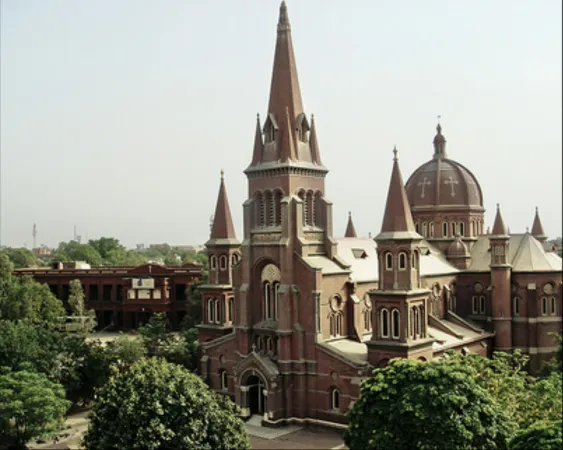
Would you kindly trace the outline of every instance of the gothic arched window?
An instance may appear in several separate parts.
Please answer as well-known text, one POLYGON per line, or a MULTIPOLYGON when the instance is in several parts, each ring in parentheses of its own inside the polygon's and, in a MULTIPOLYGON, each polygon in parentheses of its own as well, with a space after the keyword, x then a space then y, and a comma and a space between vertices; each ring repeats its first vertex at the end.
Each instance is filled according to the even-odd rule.
POLYGON ((331 403, 331 409, 335 410, 339 410, 340 408, 340 392, 337 388, 332 388, 330 393, 331 403))
POLYGON ((385 267, 387 271, 389 271, 393 270, 393 255, 389 252, 388 251, 385 255, 385 267))
POLYGON ((388 338, 389 336, 389 311, 385 308, 383 308, 380 312, 380 328, 381 332, 380 333, 382 338, 388 338))
POLYGON ((400 252, 399 255, 399 262, 398 267, 399 265, 399 270, 406 270, 407 268, 407 254, 404 252, 400 252))
POLYGON ((393 309, 392 314, 392 337, 397 340, 400 336, 400 313, 398 309, 393 309))

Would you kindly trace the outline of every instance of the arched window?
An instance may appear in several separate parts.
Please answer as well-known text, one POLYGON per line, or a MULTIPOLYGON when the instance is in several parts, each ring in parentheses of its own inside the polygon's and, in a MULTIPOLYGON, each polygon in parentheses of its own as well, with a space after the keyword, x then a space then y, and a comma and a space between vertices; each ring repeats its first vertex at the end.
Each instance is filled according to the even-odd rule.
POLYGON ((228 260, 226 255, 221 255, 220 258, 220 270, 224 271, 225 270, 227 269, 228 264, 228 260))
POLYGON ((459 222, 459 234, 462 236, 466 235, 465 234, 465 226, 464 222, 459 222))
POLYGON ((212 270, 216 270, 217 268, 217 259, 215 255, 212 255, 210 258, 210 269, 212 270))
POLYGON ((314 214, 313 221, 315 226, 320 227, 324 226, 325 224, 324 213, 322 209, 321 210, 322 202, 322 195, 320 191, 315 192, 314 202, 315 206, 314 210, 314 214))
POLYGON ((221 390, 228 390, 228 376, 226 371, 225 370, 221 370, 220 373, 220 386, 221 390))
POLYGON ((214 300, 214 307, 215 323, 219 324, 221 322, 221 318, 222 314, 221 315, 220 300, 216 298, 214 300))
POLYGON ((303 225, 308 225, 308 207, 306 195, 304 191, 300 191, 298 195, 302 202, 302 203, 303 225))
POLYGON ((443 229, 442 231, 443 237, 447 237, 448 235, 448 226, 446 222, 443 222, 443 229))
POLYGON ((480 304, 479 310, 480 314, 485 314, 485 309, 486 311, 485 304, 485 296, 480 296, 479 299, 479 306, 480 304))
POLYGON ((414 269, 418 268, 417 267, 417 263, 418 253, 415 249, 415 251, 413 251, 411 259, 411 267, 414 269))
POLYGON ((280 225, 281 223, 281 216, 282 214, 281 205, 283 197, 283 193, 279 190, 277 190, 275 194, 276 212, 276 225, 280 225))
POLYGON ((263 286, 264 306, 264 319, 269 320, 267 319, 271 319, 272 315, 271 306, 271 284, 268 282, 264 282, 263 286))
POLYGON ((307 192, 307 219, 306 223, 309 225, 314 225, 313 220, 314 215, 315 213, 314 196, 312 191, 307 192))
POLYGON ((423 237, 427 237, 427 224, 428 223, 424 222, 422 224, 422 235, 423 237))
POLYGON ((425 337, 425 322, 424 317, 423 308, 424 307, 420 306, 416 309, 418 309, 419 332, 421 337, 425 337))
POLYGON ((260 335, 257 339, 257 348, 259 352, 262 352, 264 349, 263 337, 261 336, 260 335))
POLYGON ((557 297, 553 296, 551 298, 551 315, 556 315, 556 298, 557 297))
POLYGON ((416 222, 415 225, 415 229, 416 233, 420 233, 420 227, 418 222, 416 222))
POLYGON ((393 309, 392 314, 392 337, 395 339, 399 339, 400 335, 400 314, 398 309, 393 309))
POLYGON ((389 311, 385 308, 383 308, 380 312, 380 323, 381 337, 386 338, 390 337, 389 336, 389 311))
POLYGON ((409 326, 410 334, 411 338, 415 339, 416 338, 415 331, 415 308, 414 306, 410 308, 410 318, 409 322, 410 322, 409 326))
POLYGON ((278 321, 278 294, 280 285, 279 282, 274 282, 273 287, 273 295, 271 301, 272 304, 271 309, 273 309, 273 318, 278 321))
POLYGON ((230 322, 233 322, 234 320, 234 299, 232 296, 228 301, 228 318, 230 322))
POLYGON ((265 218, 266 212, 265 198, 263 193, 257 193, 256 198, 256 204, 258 212, 257 217, 257 225, 261 227, 265 226, 266 222, 265 218))
POLYGON ((478 298, 477 296, 473 296, 472 299, 472 312, 473 314, 477 314, 478 312, 478 298))
POLYGON ((452 237, 456 236, 456 224, 457 223, 453 222, 451 224, 451 233, 452 237))
POLYGON ((420 335, 420 330, 419 309, 415 306, 413 306, 413 310, 414 314, 413 313, 414 319, 414 331, 415 337, 419 337, 420 335))
POLYGON ((513 315, 515 316, 519 316, 520 314, 520 301, 518 297, 514 297, 513 300, 513 315))
POLYGON ((208 323, 214 323, 215 321, 215 313, 214 302, 212 298, 207 299, 207 311, 208 323))
POLYGON ((547 315, 548 308, 548 304, 547 297, 542 297, 542 315, 547 315))
POLYGON ((334 388, 332 389, 331 390, 331 409, 334 410, 340 410, 340 395, 341 395, 339 390, 335 388, 334 388))
POLYGON ((273 227, 276 223, 276 210, 274 197, 271 191, 267 191, 266 195, 268 208, 268 225, 273 227))
POLYGON ((407 268, 407 254, 403 252, 402 252, 400 253, 399 254, 399 270, 406 270, 407 268))
POLYGON ((389 271, 393 270, 393 257, 391 253, 389 252, 385 254, 385 267, 387 271, 389 271))
POLYGON ((273 353, 274 350, 273 341, 271 337, 267 337, 266 340, 266 349, 268 353, 273 353))
POLYGON ((431 222, 429 224, 429 235, 430 237, 434 237, 434 224, 435 223, 431 222))
POLYGON ((343 323, 342 318, 342 313, 340 312, 336 312, 331 314, 329 319, 330 325, 330 336, 333 337, 340 337, 342 334, 342 327, 343 323))

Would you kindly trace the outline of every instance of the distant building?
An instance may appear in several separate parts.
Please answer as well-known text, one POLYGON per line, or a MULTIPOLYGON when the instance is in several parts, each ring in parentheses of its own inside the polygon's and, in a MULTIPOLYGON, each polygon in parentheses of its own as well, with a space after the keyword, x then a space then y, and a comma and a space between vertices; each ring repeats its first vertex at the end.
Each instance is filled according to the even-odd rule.
POLYGON ((146 264, 136 267, 129 266, 93 267, 83 262, 54 262, 50 268, 30 269, 16 269, 15 275, 30 275, 38 282, 47 284, 53 293, 63 301, 68 310, 69 285, 72 280, 79 279, 84 290, 88 308, 95 309, 99 328, 132 329, 146 323, 153 312, 162 312, 166 313, 172 326, 176 327, 189 311, 187 293, 194 282, 202 276, 203 267, 197 264, 185 264, 181 266, 169 266, 146 264))
MULTIPOLYGON (((259 415, 266 423, 346 424, 346 413, 360 396, 360 383, 376 367, 384 367, 392 357, 426 360, 441 357, 446 350, 490 356, 493 350, 508 351, 519 349, 530 357, 530 371, 537 372, 557 348, 551 333, 561 331, 562 307, 562 259, 552 252, 546 253, 542 245, 546 239, 537 210, 531 232, 509 235, 498 206, 491 233, 485 231, 483 195, 477 178, 469 170, 446 155, 446 140, 438 124, 433 157, 415 171, 404 185, 395 150, 382 227, 374 239, 358 238, 350 215, 345 238, 333 236, 332 202, 325 197, 326 167, 322 164, 314 118, 306 115, 303 108, 286 4, 281 2, 269 104, 263 123, 257 120, 252 160, 246 170, 249 196, 244 205, 244 232, 242 243, 236 238, 223 175, 221 181, 210 238, 206 245, 209 258, 209 284, 201 286, 203 323, 199 325, 202 354, 200 372, 211 388, 230 396, 242 409, 243 416, 259 415)), ((373 199, 368 179, 362 195, 367 210, 379 207, 373 199)), ((343 133, 355 127, 344 114, 343 133)))

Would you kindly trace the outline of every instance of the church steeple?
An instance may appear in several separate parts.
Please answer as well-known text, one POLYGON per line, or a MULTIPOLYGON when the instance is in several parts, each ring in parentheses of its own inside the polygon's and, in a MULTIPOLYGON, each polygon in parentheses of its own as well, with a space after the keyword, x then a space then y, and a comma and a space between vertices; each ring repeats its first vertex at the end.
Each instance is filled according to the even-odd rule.
MULTIPOLYGON (((246 173, 264 169, 269 169, 277 165, 307 166, 324 174, 326 170, 321 163, 316 132, 312 118, 310 123, 304 111, 293 46, 290 25, 286 3, 283 0, 280 7, 277 28, 277 37, 274 58, 267 115, 266 115, 261 132, 264 134, 263 145, 255 144, 255 149, 251 163, 246 173), (262 151, 258 152, 256 147, 262 147, 262 151)), ((259 138, 254 138, 257 143, 259 138)))
POLYGON ((358 236, 357 235, 353 221, 351 212, 349 212, 348 217, 347 228, 346 226, 345 237, 348 238, 355 238, 358 236))
POLYGON ((547 239, 547 237, 544 231, 539 215, 539 211, 537 207, 536 207, 535 211, 535 215, 531 231, 532 236, 542 243, 544 243, 547 239))
POLYGON ((401 233, 413 234, 419 237, 415 230, 414 224, 402 177, 398 162, 396 147, 393 151, 394 155, 393 166, 383 221, 380 235, 386 234, 401 233))
POLYGON ((225 240, 236 241, 236 237, 226 190, 224 179, 224 171, 221 169, 221 176, 220 185, 211 232, 210 241, 225 240))
POLYGON ((258 113, 257 116, 256 122, 255 139, 253 152, 253 156, 252 160, 251 165, 258 163, 262 158, 263 144, 262 133, 260 123, 260 117, 258 113))
POLYGON ((492 235, 497 236, 506 236, 507 234, 507 229, 503 219, 502 216, 500 209, 500 205, 498 203, 497 205, 497 209, 494 224, 492 230, 492 235))

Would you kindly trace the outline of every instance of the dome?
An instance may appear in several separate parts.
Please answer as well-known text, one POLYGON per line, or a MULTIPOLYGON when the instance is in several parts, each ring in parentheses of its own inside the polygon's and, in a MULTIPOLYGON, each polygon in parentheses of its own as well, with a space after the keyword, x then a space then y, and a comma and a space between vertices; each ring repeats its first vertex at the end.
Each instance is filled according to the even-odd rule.
POLYGON ((454 257, 467 256, 469 253, 467 247, 461 239, 459 235, 451 243, 448 247, 447 252, 447 257, 454 257))
POLYGON ((406 183, 407 196, 412 209, 442 206, 483 209, 483 198, 481 189, 476 178, 467 168, 446 156, 445 147, 446 140, 441 133, 441 126, 438 124, 434 145, 435 149, 434 158, 420 166, 411 176, 406 183))

